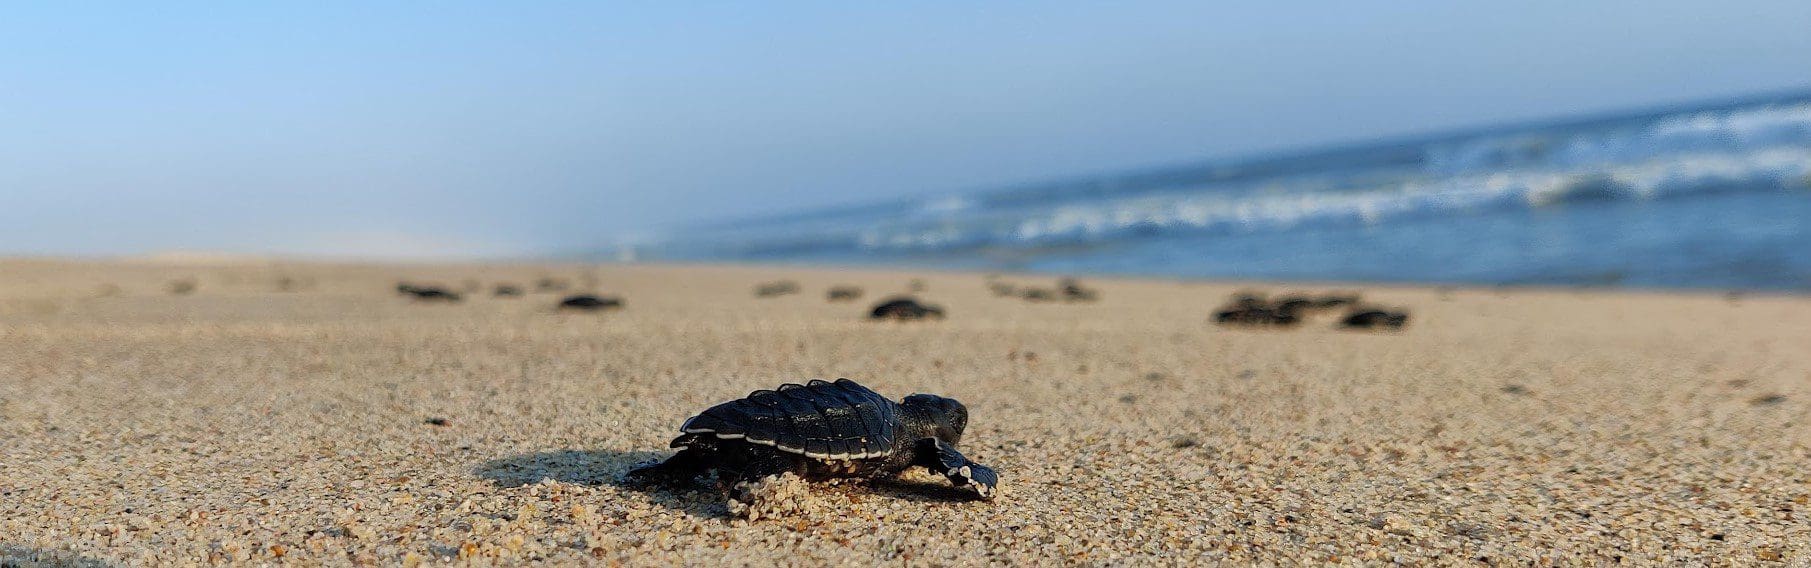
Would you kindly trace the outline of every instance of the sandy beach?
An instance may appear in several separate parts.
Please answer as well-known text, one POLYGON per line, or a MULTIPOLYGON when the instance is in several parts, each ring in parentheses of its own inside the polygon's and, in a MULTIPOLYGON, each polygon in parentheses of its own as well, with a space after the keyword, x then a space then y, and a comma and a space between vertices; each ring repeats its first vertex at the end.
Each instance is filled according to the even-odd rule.
MULTIPOLYGON (((1811 299, 1774 296, 1579 290, 1509 290, 1087 279, 1102 295, 1096 303, 1036 303, 992 296, 981 274, 734 267, 519 265, 354 265, 167 259, 154 262, 0 261, 0 565, 530 563, 886 565, 1177 564, 1807 564, 1811 550, 1811 299), (991 502, 966 501, 941 478, 915 473, 893 482, 814 484, 789 515, 749 521, 728 516, 721 493, 627 487, 617 477, 633 464, 664 457, 681 421, 710 405, 790 381, 850 377, 894 399, 922 391, 960 399, 972 413, 963 452, 1000 472, 1004 493, 991 502), (1412 311, 1410 327, 1395 333, 1340 331, 1325 317, 1290 330, 1219 328, 1207 318, 1231 291, 1362 291, 1367 301, 1412 311), (544 277, 623 297, 627 308, 605 313, 556 313, 557 292, 492 298, 490 286, 544 277), (917 279, 950 316, 939 322, 868 322, 865 308, 917 279), (393 292, 398 280, 481 288, 456 305, 413 302, 393 292), (782 278, 799 282, 799 294, 756 299, 755 285, 782 278), (866 289, 857 302, 827 303, 824 290, 843 283, 866 289), (169 292, 178 280, 193 281, 191 294, 169 292)), ((1004 275, 1004 281, 1052 285, 1052 277, 1004 275)))

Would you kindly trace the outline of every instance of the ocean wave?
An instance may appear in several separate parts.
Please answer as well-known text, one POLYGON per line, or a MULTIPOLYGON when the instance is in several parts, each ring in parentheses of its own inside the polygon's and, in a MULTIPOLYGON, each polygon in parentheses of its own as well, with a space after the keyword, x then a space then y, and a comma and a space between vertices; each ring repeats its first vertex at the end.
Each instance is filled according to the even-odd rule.
POLYGON ((1712 152, 1723 153, 1749 153, 1780 146, 1802 146, 1811 140, 1811 103, 1767 105, 1757 108, 1724 109, 1664 115, 1586 128, 1567 128, 1468 138, 1429 145, 1427 167, 1431 173, 1453 174, 1511 168, 1585 168, 1606 164, 1636 162, 1669 155, 1712 152))
POLYGON ((1613 168, 1554 171, 1507 171, 1417 180, 1363 191, 1332 193, 1296 193, 1233 198, 1189 195, 1115 202, 1065 205, 1023 213, 1008 224, 999 219, 946 219, 931 226, 908 225, 872 228, 862 232, 858 246, 876 252, 921 252, 960 246, 1037 246, 1094 242, 1182 233, 1283 230, 1310 225, 1345 224, 1377 225, 1399 217, 1438 215, 1463 211, 1513 207, 1550 207, 1592 201, 1658 199, 1721 191, 1768 191, 1802 187, 1811 171, 1811 149, 1779 149, 1742 156, 1709 155, 1687 156, 1613 168))
POLYGON ((1496 131, 1415 142, 1397 142, 1288 156, 1262 158, 920 200, 898 207, 857 208, 703 231, 645 246, 652 257, 705 258, 806 257, 824 253, 867 255, 961 254, 965 251, 1100 245, 1126 240, 1207 234, 1285 231, 1309 227, 1382 226, 1398 220, 1601 202, 1657 200, 1723 192, 1774 191, 1811 186, 1811 99, 1791 100, 1496 131))

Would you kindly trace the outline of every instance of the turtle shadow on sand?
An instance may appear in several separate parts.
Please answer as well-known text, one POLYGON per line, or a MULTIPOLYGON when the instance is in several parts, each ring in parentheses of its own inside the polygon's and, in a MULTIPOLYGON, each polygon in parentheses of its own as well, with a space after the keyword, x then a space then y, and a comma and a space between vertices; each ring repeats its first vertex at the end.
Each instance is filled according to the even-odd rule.
POLYGON ((963 503, 973 501, 972 494, 940 480, 918 480, 903 477, 886 477, 869 480, 857 487, 875 497, 918 503, 963 503))
POLYGON ((600 450, 560 450, 525 454, 490 460, 474 468, 474 474, 491 481, 499 487, 511 488, 535 484, 548 479, 571 484, 626 486, 621 480, 623 473, 637 465, 666 458, 671 452, 600 450))
POLYGON ((668 458, 672 452, 604 450, 560 450, 525 454, 490 460, 474 468, 473 473, 503 488, 512 488, 539 483, 544 480, 591 486, 608 486, 649 495, 653 504, 699 517, 721 517, 728 514, 723 502, 708 486, 701 484, 695 488, 677 488, 626 482, 623 475, 631 468, 668 458))
MULTIPOLYGON (((722 518, 729 516, 723 493, 701 478, 695 485, 675 486, 656 483, 634 483, 625 480, 624 473, 637 466, 671 457, 671 451, 561 450, 525 454, 486 461, 473 469, 474 474, 502 488, 516 488, 549 480, 591 486, 605 485, 647 495, 653 504, 701 518, 722 518)), ((941 502, 955 503, 973 500, 969 494, 940 481, 919 481, 907 478, 879 478, 834 486, 813 482, 813 490, 848 491, 864 493, 876 497, 922 503, 941 502)))
POLYGON ((0 541, 0 568, 10 568, 32 566, 62 566, 86 568, 104 568, 110 565, 106 561, 83 556, 69 551, 22 547, 0 541))

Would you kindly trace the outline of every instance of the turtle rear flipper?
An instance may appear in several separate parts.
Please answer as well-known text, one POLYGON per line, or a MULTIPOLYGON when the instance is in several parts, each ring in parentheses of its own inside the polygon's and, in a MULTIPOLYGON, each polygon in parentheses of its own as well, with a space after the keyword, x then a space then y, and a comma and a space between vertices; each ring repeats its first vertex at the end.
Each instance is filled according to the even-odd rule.
POLYGON ((997 473, 989 467, 974 462, 965 457, 954 447, 937 438, 925 438, 919 442, 917 463, 931 470, 935 473, 946 476, 956 487, 974 492, 976 496, 982 499, 990 499, 994 496, 998 481, 997 473))

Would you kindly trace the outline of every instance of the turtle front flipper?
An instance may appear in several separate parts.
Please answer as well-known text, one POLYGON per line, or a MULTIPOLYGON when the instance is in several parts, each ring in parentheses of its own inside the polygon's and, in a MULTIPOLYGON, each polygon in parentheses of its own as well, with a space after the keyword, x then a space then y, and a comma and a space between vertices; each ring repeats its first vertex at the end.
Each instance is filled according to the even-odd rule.
POLYGON ((998 484, 998 476, 991 468, 974 462, 965 457, 954 447, 937 438, 925 438, 919 441, 916 463, 947 477, 955 487, 971 490, 981 499, 992 499, 998 484))

